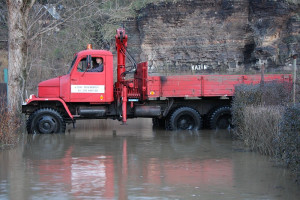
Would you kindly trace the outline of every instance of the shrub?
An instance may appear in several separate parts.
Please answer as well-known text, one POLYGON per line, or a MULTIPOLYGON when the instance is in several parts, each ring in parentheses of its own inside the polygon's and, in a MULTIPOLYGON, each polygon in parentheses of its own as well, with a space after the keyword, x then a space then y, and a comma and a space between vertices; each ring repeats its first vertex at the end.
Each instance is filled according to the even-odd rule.
POLYGON ((295 172, 297 176, 297 180, 300 180, 300 104, 295 104, 297 105, 287 107, 284 112, 283 115, 280 125, 280 131, 275 140, 276 144, 275 146, 276 148, 276 158, 284 162, 285 165, 290 168, 295 172))
MULTIPOLYGON (((287 84, 269 83, 262 87, 259 85, 241 85, 236 88, 236 92, 232 104, 232 122, 235 128, 233 133, 246 144, 252 150, 256 150, 264 154, 270 155, 274 155, 278 161, 282 162, 296 174, 296 180, 300 180, 300 115, 300 103, 294 106, 290 106, 292 98, 291 85, 287 84)), ((300 94, 298 90, 296 94, 300 94)))
POLYGON ((243 127, 246 125, 242 122, 245 122, 244 116, 245 112, 244 108, 248 106, 252 106, 254 108, 258 106, 259 107, 266 105, 271 106, 271 105, 278 106, 284 106, 291 102, 292 95, 291 94, 291 84, 288 83, 270 82, 269 83, 265 83, 263 87, 260 85, 240 85, 235 88, 235 95, 232 104, 232 122, 235 128, 234 133, 238 136, 244 133, 243 127))
POLYGON ((281 119, 281 115, 283 108, 282 106, 248 106, 243 109, 243 117, 241 126, 240 130, 239 137, 250 149, 258 151, 263 154, 270 155, 275 155, 274 142, 274 138, 278 136, 279 130, 279 124, 281 119))

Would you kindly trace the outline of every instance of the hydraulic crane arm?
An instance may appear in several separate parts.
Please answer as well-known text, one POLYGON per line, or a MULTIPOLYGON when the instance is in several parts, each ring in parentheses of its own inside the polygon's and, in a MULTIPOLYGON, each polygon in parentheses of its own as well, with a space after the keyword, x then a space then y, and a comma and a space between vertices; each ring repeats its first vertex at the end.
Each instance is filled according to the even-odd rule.
POLYGON ((125 56, 127 45, 127 41, 128 37, 125 32, 125 30, 124 28, 120 28, 116 31, 117 33, 115 37, 117 54, 117 84, 116 82, 117 87, 119 86, 122 81, 124 81, 124 73, 126 70, 125 71, 126 54, 125 56))

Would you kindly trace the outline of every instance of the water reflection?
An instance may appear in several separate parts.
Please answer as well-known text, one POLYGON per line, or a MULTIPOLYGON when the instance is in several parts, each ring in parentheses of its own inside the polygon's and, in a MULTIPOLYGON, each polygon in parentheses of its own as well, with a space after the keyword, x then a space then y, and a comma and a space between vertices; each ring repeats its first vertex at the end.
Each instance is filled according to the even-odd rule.
POLYGON ((270 168, 270 164, 264 157, 248 152, 233 151, 230 132, 219 132, 205 130, 197 132, 170 132, 162 130, 153 130, 148 120, 137 120, 126 126, 119 126, 118 122, 108 122, 102 126, 98 121, 82 122, 75 130, 68 126, 69 132, 64 135, 28 135, 24 147, 14 152, 0 152, 0 199, 58 199, 200 199, 281 199, 281 197, 288 197, 295 200, 299 192, 295 186, 291 185, 286 186, 283 182, 288 180, 286 175, 271 179, 283 169, 270 168), (15 177, 8 173, 16 173, 15 177), (12 162, 11 158, 18 158, 12 162))

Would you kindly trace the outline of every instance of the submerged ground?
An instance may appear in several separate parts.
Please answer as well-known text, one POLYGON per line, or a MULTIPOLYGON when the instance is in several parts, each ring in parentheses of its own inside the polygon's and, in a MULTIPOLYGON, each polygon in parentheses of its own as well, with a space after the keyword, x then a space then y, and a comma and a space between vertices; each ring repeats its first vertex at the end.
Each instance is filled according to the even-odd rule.
POLYGON ((300 191, 287 170, 275 166, 267 157, 251 152, 243 150, 232 141, 230 131, 221 131, 201 130, 197 132, 175 132, 153 129, 151 120, 140 119, 138 120, 129 120, 128 125, 122 126, 117 121, 103 120, 81 121, 77 123, 77 128, 68 127, 65 135, 28 135, 18 148, 0 152, 0 199, 201 199, 298 199, 300 191))

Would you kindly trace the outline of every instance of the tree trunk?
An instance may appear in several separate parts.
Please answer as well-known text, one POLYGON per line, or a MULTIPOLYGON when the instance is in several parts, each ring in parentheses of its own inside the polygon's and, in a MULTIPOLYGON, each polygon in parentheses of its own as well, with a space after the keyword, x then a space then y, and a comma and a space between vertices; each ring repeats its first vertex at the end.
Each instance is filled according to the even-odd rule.
POLYGON ((8 16, 8 25, 9 31, 8 50, 9 53, 8 58, 8 105, 11 110, 20 111, 22 102, 24 97, 25 86, 27 77, 26 61, 27 53, 27 22, 29 11, 36 0, 7 0, 8 16))

